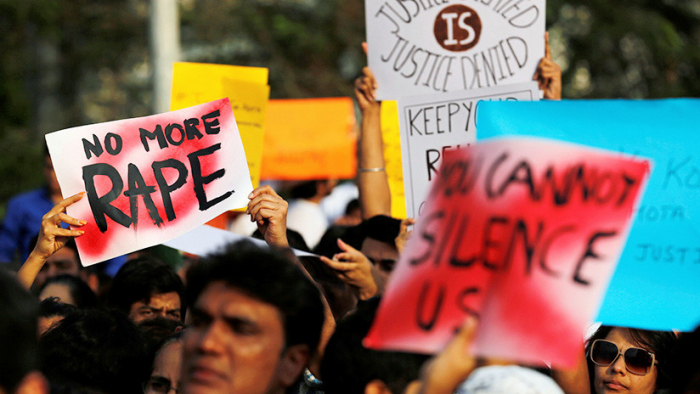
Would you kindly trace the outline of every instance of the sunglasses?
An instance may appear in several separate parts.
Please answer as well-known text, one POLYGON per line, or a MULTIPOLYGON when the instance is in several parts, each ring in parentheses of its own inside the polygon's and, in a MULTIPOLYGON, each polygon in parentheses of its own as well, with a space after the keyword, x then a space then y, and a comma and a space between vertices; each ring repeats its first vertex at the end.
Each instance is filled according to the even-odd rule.
POLYGON ((615 343, 606 340, 598 339, 593 342, 590 353, 590 358, 593 363, 602 367, 607 367, 614 363, 620 355, 623 355, 627 371, 636 375, 644 375, 648 374, 656 363, 654 353, 648 351, 644 349, 633 347, 628 348, 623 354, 615 343))

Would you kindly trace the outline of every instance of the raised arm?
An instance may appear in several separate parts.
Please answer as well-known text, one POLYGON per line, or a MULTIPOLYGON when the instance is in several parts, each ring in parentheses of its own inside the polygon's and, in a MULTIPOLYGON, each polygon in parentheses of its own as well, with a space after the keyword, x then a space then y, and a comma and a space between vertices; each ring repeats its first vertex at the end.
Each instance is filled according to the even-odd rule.
MULTIPOLYGON (((391 215, 391 197, 388 180, 385 169, 384 150, 381 128, 381 105, 375 98, 377 83, 370 69, 365 66, 362 76, 355 81, 355 93, 357 101, 362 113, 361 129, 358 147, 358 173, 357 180, 359 192, 359 198, 363 219, 367 219, 376 215, 391 215)), ((366 53, 366 44, 363 45, 366 53)))
POLYGON ((66 213, 66 208, 83 197, 83 193, 79 193, 61 201, 54 206, 48 213, 43 216, 39 236, 36 244, 29 256, 18 272, 18 279, 26 288, 30 288, 36 277, 48 258, 58 251, 59 249, 63 248, 70 237, 78 237, 84 233, 83 231, 66 229, 62 228, 62 223, 80 227, 86 224, 87 222, 70 217, 66 213))
MULTIPOLYGON (((288 258, 294 262, 304 273, 309 279, 315 282, 303 265, 290 249, 286 233, 287 229, 286 223, 287 217, 288 203, 273 190, 271 186, 267 185, 256 188, 249 196, 250 201, 247 208, 247 213, 251 216, 251 220, 256 223, 266 242, 269 246, 286 249, 288 258)), ((318 375, 321 358, 326 345, 335 328, 335 320, 327 300, 322 296, 325 318, 318 349, 314 358, 310 362, 308 367, 314 375, 318 375)))

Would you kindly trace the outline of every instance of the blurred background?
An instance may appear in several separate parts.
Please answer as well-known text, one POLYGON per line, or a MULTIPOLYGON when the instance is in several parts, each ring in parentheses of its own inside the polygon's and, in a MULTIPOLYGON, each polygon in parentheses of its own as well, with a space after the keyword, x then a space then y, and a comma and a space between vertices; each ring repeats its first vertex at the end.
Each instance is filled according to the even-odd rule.
MULTIPOLYGON (((352 94, 352 83, 367 61, 360 46, 365 36, 364 0, 0 0, 0 218, 10 195, 42 184, 43 134, 69 127, 146 115, 161 112, 154 93, 158 52, 166 46, 160 40, 170 37, 171 55, 182 61, 268 67, 270 71, 271 98, 301 98, 347 96, 352 94)), ((617 98, 645 99, 700 96, 700 0, 547 0, 547 24, 554 59, 563 69, 563 95, 564 99, 617 98)))

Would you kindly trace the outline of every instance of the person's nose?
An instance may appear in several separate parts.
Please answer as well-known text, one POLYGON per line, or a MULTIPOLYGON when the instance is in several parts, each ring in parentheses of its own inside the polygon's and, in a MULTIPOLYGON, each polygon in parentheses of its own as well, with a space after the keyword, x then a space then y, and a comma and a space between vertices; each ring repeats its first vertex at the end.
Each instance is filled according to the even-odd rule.
POLYGON ((613 372, 623 374, 626 372, 626 365, 624 360, 624 356, 623 354, 619 354, 611 366, 613 372))
POLYGON ((212 322, 210 325, 202 329, 201 335, 199 339, 198 345, 198 349, 202 352, 207 353, 216 353, 222 349, 221 342, 221 327, 218 326, 222 323, 212 322))

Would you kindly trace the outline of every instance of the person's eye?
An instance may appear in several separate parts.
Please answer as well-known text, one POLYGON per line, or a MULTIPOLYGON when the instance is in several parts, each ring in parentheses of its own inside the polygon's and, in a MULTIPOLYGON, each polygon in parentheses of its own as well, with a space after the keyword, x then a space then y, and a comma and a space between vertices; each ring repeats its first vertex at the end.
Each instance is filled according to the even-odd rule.
POLYGON ((143 316, 151 316, 153 315, 153 311, 150 309, 144 309, 140 311, 140 315, 143 316))
POLYGON ((167 312, 168 316, 178 319, 182 318, 181 317, 181 314, 179 310, 172 310, 167 312))
POLYGON ((168 392, 170 388, 170 384, 169 383, 158 380, 152 380, 148 383, 152 391, 154 391, 158 393, 163 393, 163 394, 168 392))

